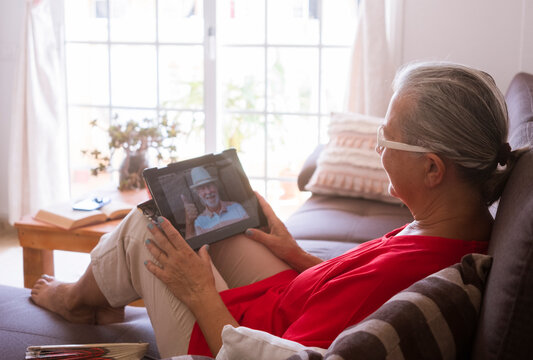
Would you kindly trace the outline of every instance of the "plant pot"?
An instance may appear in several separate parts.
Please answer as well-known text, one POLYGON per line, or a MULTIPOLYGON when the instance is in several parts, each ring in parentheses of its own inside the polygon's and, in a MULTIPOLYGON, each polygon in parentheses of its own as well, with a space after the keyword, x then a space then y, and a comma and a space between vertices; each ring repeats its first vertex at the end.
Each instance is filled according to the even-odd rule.
POLYGON ((145 188, 145 183, 142 174, 143 170, 149 166, 146 154, 146 152, 142 151, 144 152, 127 153, 126 157, 122 163, 119 170, 119 185, 118 189, 122 191, 125 190, 140 189, 145 188))

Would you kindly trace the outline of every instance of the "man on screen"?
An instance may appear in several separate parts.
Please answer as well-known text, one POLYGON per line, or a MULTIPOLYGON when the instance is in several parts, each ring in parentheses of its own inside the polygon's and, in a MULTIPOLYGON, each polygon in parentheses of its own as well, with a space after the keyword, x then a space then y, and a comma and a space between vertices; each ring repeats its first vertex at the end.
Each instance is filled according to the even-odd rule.
POLYGON ((216 183, 218 179, 210 175, 204 167, 200 166, 192 169, 191 172, 192 185, 190 187, 198 196, 205 207, 205 209, 202 213, 198 214, 198 210, 194 204, 187 201, 186 197, 182 193, 181 197, 184 204, 186 216, 186 238, 205 233, 228 225, 239 221, 249 217, 244 208, 238 203, 230 201, 224 201, 220 199, 218 188, 216 183))

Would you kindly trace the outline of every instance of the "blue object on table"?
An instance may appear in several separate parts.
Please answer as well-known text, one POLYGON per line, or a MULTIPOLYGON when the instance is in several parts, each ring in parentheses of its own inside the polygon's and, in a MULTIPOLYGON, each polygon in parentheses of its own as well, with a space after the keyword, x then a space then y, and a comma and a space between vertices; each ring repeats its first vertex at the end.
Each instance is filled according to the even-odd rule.
POLYGON ((90 211, 99 209, 110 202, 111 200, 110 198, 106 197, 102 197, 94 196, 96 197, 91 197, 80 201, 75 203, 73 206, 74 211, 75 210, 84 211, 90 211))

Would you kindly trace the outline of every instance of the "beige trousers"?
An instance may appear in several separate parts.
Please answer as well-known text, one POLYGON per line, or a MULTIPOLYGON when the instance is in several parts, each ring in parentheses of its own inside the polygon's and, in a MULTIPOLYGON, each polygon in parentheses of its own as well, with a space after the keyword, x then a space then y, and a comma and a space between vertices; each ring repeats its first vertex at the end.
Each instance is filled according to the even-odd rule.
MULTIPOLYGON (((144 300, 154 331, 160 355, 163 358, 187 353, 191 331, 195 320, 188 308, 174 297, 164 284, 146 269, 144 263, 148 259, 153 259, 145 246, 145 239, 153 239, 147 227, 149 220, 138 210, 133 210, 114 231, 103 236, 97 246, 91 253, 91 265, 97 284, 106 298, 113 307, 120 307, 140 298, 144 300)), ((209 252, 214 266, 213 271, 218 291, 250 284, 289 269, 289 266, 274 255, 264 246, 242 235, 238 235, 210 245, 209 252)))

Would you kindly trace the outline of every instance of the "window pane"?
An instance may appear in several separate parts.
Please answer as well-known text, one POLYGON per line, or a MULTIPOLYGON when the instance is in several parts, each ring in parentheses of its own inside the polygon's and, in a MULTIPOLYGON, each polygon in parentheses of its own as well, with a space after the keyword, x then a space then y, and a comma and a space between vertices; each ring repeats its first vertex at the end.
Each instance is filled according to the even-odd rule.
POLYGON ((264 164, 265 155, 264 116, 253 114, 242 114, 236 113, 234 114, 226 114, 222 125, 223 137, 223 143, 225 148, 235 148, 238 152, 239 158, 247 176, 263 177, 265 172, 265 162, 264 164))
POLYGON ((108 55, 107 46, 103 45, 75 44, 66 44, 66 62, 68 99, 70 103, 76 104, 99 105, 109 105, 108 61, 108 55))
POLYGON ((158 38, 160 42, 189 43, 202 43, 204 38, 203 5, 203 1, 185 0, 159 0, 158 4, 159 28, 158 38))
POLYGON ((356 17, 356 1, 352 0, 324 0, 322 3, 322 43, 328 45, 344 45, 351 46, 352 44, 355 33, 356 17))
POLYGON ((268 0, 268 43, 273 44, 318 44, 319 38, 318 0, 298 0, 294 1, 280 0, 268 0))
POLYGON ((98 166, 98 161, 90 154, 93 150, 97 150, 108 155, 108 139, 105 135, 109 122, 109 114, 108 109, 102 108, 68 107, 68 114, 70 121, 69 129, 70 161, 72 197, 77 198, 87 193, 88 190, 105 187, 110 184, 112 176, 111 174, 103 174, 96 177, 91 175, 91 169, 98 166), (97 120, 98 126, 94 127, 89 124, 94 120, 97 120), (87 151, 87 154, 83 154, 82 151, 87 151))
POLYGON ((155 1, 151 0, 109 0, 110 12, 110 39, 114 42, 126 41, 131 42, 154 42, 156 38, 156 30, 155 1))
POLYGON ((321 112, 324 114, 328 114, 333 111, 339 112, 344 110, 345 96, 348 84, 349 64, 351 49, 347 48, 338 48, 336 49, 323 49, 322 56, 322 83, 321 112))
POLYGON ((156 107, 156 57, 155 46, 139 45, 113 45, 111 48, 111 71, 112 101, 114 106, 156 107))
POLYGON ((222 90, 220 95, 222 96, 222 103, 225 109, 238 110, 264 110, 264 97, 265 93, 264 84, 264 48, 224 48, 223 52, 220 75, 222 90))
POLYGON ((268 111, 303 112, 314 112, 318 111, 318 49, 299 49, 274 48, 269 49, 268 60, 268 111))
POLYGON ((309 116, 289 116, 271 115, 268 119, 268 176, 278 178, 295 178, 299 172, 306 158, 316 146, 318 137, 318 118, 309 116))
POLYGON ((324 144, 328 143, 329 139, 329 133, 328 135, 330 120, 331 122, 331 117, 329 116, 325 117, 323 115, 320 119, 320 138, 319 142, 320 144, 324 144))
POLYGON ((106 0, 69 0, 64 1, 65 33, 65 37, 67 41, 107 41, 108 36, 107 5, 106 0))
POLYGON ((265 0, 225 0, 219 2, 220 8, 221 31, 219 33, 222 43, 227 44, 263 44, 265 41, 265 0))
POLYGON ((182 160, 200 156, 200 155, 204 154, 205 146, 204 114, 201 112, 187 112, 167 111, 166 114, 168 120, 179 124, 178 131, 178 136, 176 137, 176 141, 178 160, 182 160))
MULTIPOLYGON (((135 110, 117 109, 113 109, 111 123, 115 125, 123 125, 132 120, 141 123, 143 119, 157 119, 157 114, 155 110, 152 111, 148 110, 135 110)), ((126 152, 122 149, 115 149, 113 155, 111 165, 117 172, 121 165, 123 160, 126 156, 126 152)), ((150 166, 154 166, 158 165, 154 154, 150 154, 149 158, 148 158, 150 166)), ((108 146, 103 150, 107 151, 111 151, 108 146)), ((107 133, 104 137, 108 138, 107 133)), ((118 180, 117 183, 118 186, 118 180)))
POLYGON ((250 184, 253 190, 256 191, 258 191, 264 198, 266 191, 266 181, 265 181, 261 179, 255 179, 251 178, 250 180, 250 184))
POLYGON ((161 46, 159 52, 160 69, 159 70, 160 94, 160 106, 164 108, 195 109, 199 109, 203 108, 204 97, 203 70, 203 46, 161 46))
POLYGON ((158 116, 156 110, 142 110, 126 109, 112 108, 112 117, 111 122, 114 124, 124 124, 131 120, 137 121, 141 121, 143 119, 154 119, 158 116))

